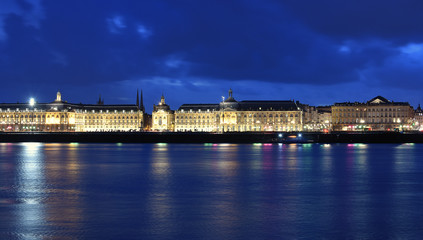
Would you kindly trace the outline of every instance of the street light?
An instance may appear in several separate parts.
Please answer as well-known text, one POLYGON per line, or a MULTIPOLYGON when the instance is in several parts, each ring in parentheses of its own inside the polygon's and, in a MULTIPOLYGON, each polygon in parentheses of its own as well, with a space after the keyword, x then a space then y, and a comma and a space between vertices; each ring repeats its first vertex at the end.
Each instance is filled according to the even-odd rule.
POLYGON ((35 104, 35 99, 34 98, 30 98, 29 103, 32 108, 35 104))

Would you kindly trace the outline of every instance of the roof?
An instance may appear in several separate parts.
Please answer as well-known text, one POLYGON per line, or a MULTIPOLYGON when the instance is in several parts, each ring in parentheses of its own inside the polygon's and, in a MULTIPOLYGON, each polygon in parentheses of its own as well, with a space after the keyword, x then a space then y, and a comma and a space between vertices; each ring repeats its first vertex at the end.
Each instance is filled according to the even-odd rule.
MULTIPOLYGON (((238 102, 237 101, 236 110, 247 111, 298 111, 298 105, 293 101, 246 101, 242 101, 238 102)), ((199 110, 204 111, 211 110, 209 111, 218 110, 222 108, 226 109, 226 104, 222 105, 222 104, 184 104, 179 107, 178 111, 184 110, 185 111, 197 111, 199 110)))
POLYGON ((415 111, 417 113, 423 113, 423 111, 421 107, 420 108, 420 103, 415 111))
POLYGON ((211 111, 220 109, 219 108, 219 104, 184 104, 179 107, 178 111, 184 110, 185 111, 191 111, 189 110, 196 111, 200 110, 204 111, 207 111, 208 108, 211 111))
POLYGON ((229 97, 222 102, 238 102, 231 96, 229 97))
POLYGON ((366 103, 371 104, 376 104, 384 103, 388 103, 392 102, 390 101, 385 98, 381 96, 378 96, 373 98, 366 103))
POLYGON ((115 110, 139 110, 138 106, 134 104, 105 105, 93 104, 81 104, 83 103, 78 104, 63 102, 53 102, 51 103, 36 103, 32 106, 28 103, 0 103, 0 109, 4 110, 9 109, 13 111, 17 109, 21 110, 30 109, 30 110, 34 109, 48 111, 60 111, 66 109, 69 111, 76 110, 115 110))
POLYGON ((239 110, 250 111, 297 111, 298 109, 298 105, 293 101, 243 101, 239 102, 239 110))
POLYGON ((411 105, 407 102, 398 102, 390 101, 385 98, 381 96, 377 96, 368 101, 364 103, 360 102, 349 102, 335 103, 334 106, 380 106, 378 105, 385 106, 407 106, 411 105))

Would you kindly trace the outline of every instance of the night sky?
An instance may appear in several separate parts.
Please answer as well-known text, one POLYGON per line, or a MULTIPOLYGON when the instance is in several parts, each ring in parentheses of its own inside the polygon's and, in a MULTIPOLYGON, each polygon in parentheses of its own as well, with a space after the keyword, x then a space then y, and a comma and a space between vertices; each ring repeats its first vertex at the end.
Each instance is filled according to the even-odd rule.
POLYGON ((218 103, 231 87, 234 92, 236 100, 285 100, 294 99, 310 105, 329 105, 335 102, 354 101, 366 101, 378 95, 394 101, 407 101, 414 106, 423 102, 422 90, 423 74, 423 0, 352 0, 348 1, 332 0, 230 0, 197 1, 173 0, 115 0, 70 0, 66 1, 50 0, 0 0, 0 77, 1 83, 0 102, 26 102, 32 96, 39 102, 52 102, 58 89, 62 94, 62 98, 70 102, 95 103, 100 93, 107 104, 135 104, 137 89, 143 90, 146 109, 150 113, 153 103, 158 103, 163 92, 171 109, 177 109, 182 103, 218 103))

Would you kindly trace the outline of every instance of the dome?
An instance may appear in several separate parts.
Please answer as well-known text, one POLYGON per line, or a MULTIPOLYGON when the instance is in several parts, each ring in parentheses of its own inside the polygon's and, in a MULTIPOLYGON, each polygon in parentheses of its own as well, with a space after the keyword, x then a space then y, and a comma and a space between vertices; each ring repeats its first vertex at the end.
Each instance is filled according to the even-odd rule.
POLYGON ((238 102, 231 96, 229 97, 223 101, 226 103, 235 102, 238 102))
POLYGON ((162 104, 164 105, 155 105, 155 108, 157 111, 160 110, 166 111, 170 110, 170 106, 166 104, 162 104))
POLYGON ((233 95, 232 89, 230 89, 229 92, 229 97, 223 101, 219 104, 221 109, 237 109, 239 106, 238 102, 233 98, 232 93, 233 95))
POLYGON ((157 111, 161 110, 166 111, 170 111, 170 106, 165 103, 165 99, 163 95, 161 96, 161 100, 158 105, 154 105, 153 107, 153 111, 157 111))

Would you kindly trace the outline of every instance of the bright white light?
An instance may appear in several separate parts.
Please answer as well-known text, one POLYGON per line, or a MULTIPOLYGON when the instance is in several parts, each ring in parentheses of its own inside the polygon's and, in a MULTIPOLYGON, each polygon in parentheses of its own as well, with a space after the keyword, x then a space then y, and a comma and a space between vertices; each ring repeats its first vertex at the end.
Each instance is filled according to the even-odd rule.
POLYGON ((35 99, 34 98, 30 98, 29 102, 30 106, 34 106, 35 104, 35 99))

